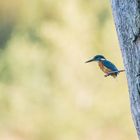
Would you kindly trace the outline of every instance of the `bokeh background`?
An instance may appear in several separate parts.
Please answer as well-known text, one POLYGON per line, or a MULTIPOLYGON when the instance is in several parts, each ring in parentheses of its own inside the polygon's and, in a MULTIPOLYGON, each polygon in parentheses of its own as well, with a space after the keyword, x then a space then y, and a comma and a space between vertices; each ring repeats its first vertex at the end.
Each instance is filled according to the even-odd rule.
POLYGON ((132 140, 136 139, 136 135, 130 111, 127 85, 125 73, 121 73, 116 79, 109 77, 105 78, 103 73, 99 69, 96 63, 87 64, 83 63, 92 56, 99 54, 105 55, 108 59, 113 61, 120 69, 124 68, 119 47, 109 1, 97 0, 27 0, 1 0, 0 3, 0 139, 3 140, 132 140))

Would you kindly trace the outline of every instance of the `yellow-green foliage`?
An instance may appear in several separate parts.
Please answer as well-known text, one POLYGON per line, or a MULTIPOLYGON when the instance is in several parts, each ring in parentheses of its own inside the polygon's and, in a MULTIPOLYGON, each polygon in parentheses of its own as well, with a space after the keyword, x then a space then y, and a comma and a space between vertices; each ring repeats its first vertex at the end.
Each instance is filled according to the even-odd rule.
POLYGON ((93 55, 102 54, 112 61, 122 70, 123 66, 121 55, 119 48, 115 29, 111 13, 110 2, 101 0, 27 0, 1 0, 0 5, 0 139, 3 140, 129 140, 136 139, 136 136, 130 112, 128 91, 125 73, 121 73, 116 80, 111 77, 105 78, 103 73, 99 69, 96 63, 87 64, 83 63, 93 55))

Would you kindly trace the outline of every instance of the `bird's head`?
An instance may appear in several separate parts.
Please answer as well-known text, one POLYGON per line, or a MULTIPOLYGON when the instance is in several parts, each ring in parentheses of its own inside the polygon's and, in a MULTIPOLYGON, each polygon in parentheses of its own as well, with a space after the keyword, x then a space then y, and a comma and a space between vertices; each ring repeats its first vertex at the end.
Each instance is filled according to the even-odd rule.
POLYGON ((94 61, 100 61, 105 60, 105 57, 102 55, 97 55, 93 57, 89 60, 84 63, 88 63, 94 61))

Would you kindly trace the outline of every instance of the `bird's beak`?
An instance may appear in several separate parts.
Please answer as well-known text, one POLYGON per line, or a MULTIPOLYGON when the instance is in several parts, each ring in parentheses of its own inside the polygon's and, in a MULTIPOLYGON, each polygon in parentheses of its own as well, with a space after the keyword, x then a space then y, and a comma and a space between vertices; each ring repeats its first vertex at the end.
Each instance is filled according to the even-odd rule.
POLYGON ((93 59, 91 59, 87 61, 84 63, 88 63, 96 60, 93 59))

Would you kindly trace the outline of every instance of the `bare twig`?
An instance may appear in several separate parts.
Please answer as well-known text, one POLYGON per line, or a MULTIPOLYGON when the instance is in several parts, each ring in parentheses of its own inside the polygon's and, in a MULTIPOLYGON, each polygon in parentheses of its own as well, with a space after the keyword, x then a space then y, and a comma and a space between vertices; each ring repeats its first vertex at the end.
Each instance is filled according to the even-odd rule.
POLYGON ((120 70, 118 71, 114 71, 110 72, 103 76, 107 77, 113 74, 123 72, 126 70, 120 70))

